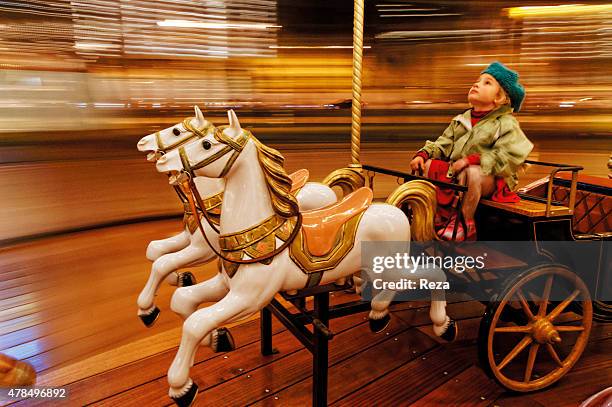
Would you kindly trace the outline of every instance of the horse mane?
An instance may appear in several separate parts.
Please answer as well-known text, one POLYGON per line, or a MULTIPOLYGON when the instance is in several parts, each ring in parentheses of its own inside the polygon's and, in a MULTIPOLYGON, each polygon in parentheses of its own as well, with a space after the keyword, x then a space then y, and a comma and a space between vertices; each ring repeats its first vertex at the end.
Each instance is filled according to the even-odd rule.
POLYGON ((257 149, 258 158, 263 171, 268 189, 270 191, 272 204, 274 209, 277 214, 283 217, 288 218, 298 215, 299 209, 296 197, 290 193, 292 182, 284 168, 284 157, 276 150, 261 143, 258 139, 251 135, 251 137, 257 149))

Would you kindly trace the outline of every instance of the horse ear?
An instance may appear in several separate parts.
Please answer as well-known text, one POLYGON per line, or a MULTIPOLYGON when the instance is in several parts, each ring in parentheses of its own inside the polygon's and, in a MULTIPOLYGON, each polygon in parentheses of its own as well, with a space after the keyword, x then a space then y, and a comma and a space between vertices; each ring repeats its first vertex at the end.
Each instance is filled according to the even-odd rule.
POLYGON ((198 127, 202 127, 205 123, 206 121, 200 109, 196 104, 194 107, 195 114, 195 118, 197 122, 198 126, 198 127))
POLYGON ((237 116, 233 110, 229 110, 228 113, 229 124, 231 129, 236 130, 241 130, 241 127, 238 119, 237 116))

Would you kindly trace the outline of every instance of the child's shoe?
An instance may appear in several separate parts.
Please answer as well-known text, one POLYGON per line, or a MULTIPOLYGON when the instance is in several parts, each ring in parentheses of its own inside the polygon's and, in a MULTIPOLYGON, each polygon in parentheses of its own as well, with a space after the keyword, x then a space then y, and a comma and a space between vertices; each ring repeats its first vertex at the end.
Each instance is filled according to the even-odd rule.
POLYGON ((447 241, 453 241, 453 235, 456 223, 457 227, 456 235, 454 241, 458 242, 463 241, 465 237, 463 227, 461 223, 457 223, 457 217, 453 216, 447 226, 438 230, 437 234, 440 239, 447 241))

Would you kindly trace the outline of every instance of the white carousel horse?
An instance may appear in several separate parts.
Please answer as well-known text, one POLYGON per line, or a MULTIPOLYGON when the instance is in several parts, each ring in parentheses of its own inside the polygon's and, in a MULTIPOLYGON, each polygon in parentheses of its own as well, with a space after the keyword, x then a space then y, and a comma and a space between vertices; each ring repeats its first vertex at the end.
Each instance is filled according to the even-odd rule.
MULTIPOLYGON (((154 297, 163 279, 174 285, 189 286, 195 283, 192 273, 177 274, 176 270, 184 267, 202 265, 214 259, 215 255, 202 235, 201 231, 195 226, 196 218, 189 208, 185 204, 184 231, 167 239, 151 241, 147 249, 147 258, 153 261, 152 269, 148 281, 138 297, 138 314, 146 326, 152 326, 159 314, 159 310, 154 303, 154 297)), ((194 106, 195 117, 150 135, 143 137, 137 144, 139 151, 148 152, 147 160, 153 161, 191 140, 214 132, 214 125, 205 119, 200 109, 194 106)), ((306 182, 309 171, 301 170, 291 175, 300 207, 306 210, 323 207, 334 203, 337 199, 333 189, 320 183, 306 182)), ((198 189, 202 194, 203 203, 208 208, 211 215, 215 212, 218 217, 225 183, 223 179, 215 179, 200 177, 195 180, 198 189)), ((214 301, 227 290, 219 279, 215 277, 193 289, 200 297, 191 295, 188 298, 201 298, 201 302, 214 301)), ((217 244, 219 234, 209 223, 205 222, 204 230, 208 234, 210 243, 217 244)), ((183 203, 187 203, 185 192, 175 186, 176 191, 183 203)), ((190 301, 190 310, 200 304, 190 301)))
MULTIPOLYGON (((326 284, 364 270, 371 279, 374 275, 369 267, 363 267, 361 259, 361 243, 365 241, 410 241, 410 225, 407 217, 398 207, 387 204, 371 204, 372 192, 367 188, 361 188, 338 203, 327 208, 301 213, 294 197, 289 193, 290 181, 283 168, 283 158, 277 151, 262 144, 248 132, 242 129, 234 112, 230 111, 230 126, 184 146, 161 157, 156 165, 160 172, 182 172, 171 177, 171 182, 182 182, 194 176, 218 177, 225 173, 226 184, 220 222, 219 244, 223 267, 219 276, 229 288, 227 294, 213 305, 195 311, 184 321, 181 343, 168 373, 169 395, 179 405, 190 405, 197 393, 197 386, 189 376, 197 347, 201 344, 212 346, 215 339, 211 333, 219 326, 251 316, 265 307, 277 292, 295 290, 318 284, 326 284)), ((456 325, 446 314, 443 290, 433 290, 430 316, 434 324, 434 333, 451 340, 456 336, 456 325)), ((389 322, 388 307, 393 297, 386 290, 374 297, 370 318, 376 331, 384 329, 389 322)), ((429 269, 426 276, 429 281, 447 281, 443 271, 429 269)), ((424 277, 423 269, 407 276, 417 280, 424 277)), ((425 200, 415 201, 414 205, 432 205, 425 200)), ((433 237, 433 214, 428 220, 433 237)), ((394 279, 405 278, 407 274, 398 272, 394 279)))

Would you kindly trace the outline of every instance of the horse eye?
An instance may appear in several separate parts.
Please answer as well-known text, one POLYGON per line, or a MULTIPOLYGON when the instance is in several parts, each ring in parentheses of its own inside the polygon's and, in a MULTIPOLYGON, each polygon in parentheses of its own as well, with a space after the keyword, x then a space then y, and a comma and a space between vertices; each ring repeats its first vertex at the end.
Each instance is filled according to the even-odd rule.
POLYGON ((181 131, 177 128, 173 128, 173 133, 175 136, 179 136, 181 133, 181 131))
POLYGON ((210 142, 207 140, 203 140, 202 145, 205 150, 209 150, 212 146, 210 142))

